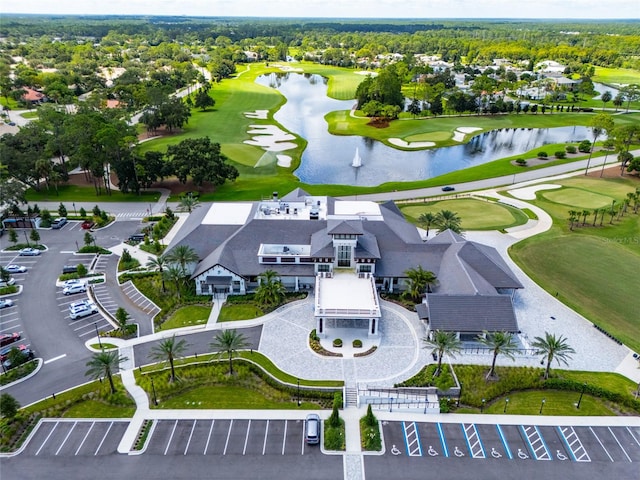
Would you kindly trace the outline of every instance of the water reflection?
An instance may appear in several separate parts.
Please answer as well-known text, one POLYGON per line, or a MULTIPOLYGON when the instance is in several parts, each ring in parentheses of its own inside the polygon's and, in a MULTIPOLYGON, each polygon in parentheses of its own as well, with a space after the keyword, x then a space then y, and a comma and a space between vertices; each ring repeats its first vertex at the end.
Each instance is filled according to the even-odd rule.
POLYGON ((387 182, 402 182, 426 179, 509 156, 516 155, 549 143, 574 142, 593 137, 589 128, 578 126, 542 129, 536 128, 508 128, 496 130, 475 136, 469 143, 462 145, 410 152, 396 150, 370 138, 354 136, 338 136, 329 134, 324 116, 331 111, 352 109, 354 100, 340 101, 327 97, 327 79, 315 74, 274 73, 258 77, 257 83, 278 89, 288 100, 273 117, 287 129, 306 139, 308 144, 302 156, 301 164, 294 174, 303 182, 311 184, 342 184, 372 186, 387 182), (352 162, 357 148, 362 160, 362 166, 354 168, 352 162))

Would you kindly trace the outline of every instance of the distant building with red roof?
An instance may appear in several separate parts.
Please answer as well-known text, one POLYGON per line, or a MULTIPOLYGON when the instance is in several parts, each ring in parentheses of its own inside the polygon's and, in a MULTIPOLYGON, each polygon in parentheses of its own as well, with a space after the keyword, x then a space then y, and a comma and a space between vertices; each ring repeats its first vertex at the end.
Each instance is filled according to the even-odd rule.
POLYGON ((39 104, 47 101, 47 97, 42 93, 38 91, 28 87, 23 88, 24 93, 21 98, 25 102, 33 104, 39 104))

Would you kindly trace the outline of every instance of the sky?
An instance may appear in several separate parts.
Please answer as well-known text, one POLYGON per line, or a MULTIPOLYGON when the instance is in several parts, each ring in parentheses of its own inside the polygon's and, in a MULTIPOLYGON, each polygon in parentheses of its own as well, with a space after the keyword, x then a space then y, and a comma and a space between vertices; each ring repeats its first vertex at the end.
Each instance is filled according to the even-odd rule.
POLYGON ((640 19, 640 2, 636 0, 54 0, 21 0, 17 1, 3 0, 0 15, 6 13, 53 14, 148 15, 222 16, 261 17, 368 18, 413 18, 418 19, 441 18, 546 18, 569 19, 640 19))

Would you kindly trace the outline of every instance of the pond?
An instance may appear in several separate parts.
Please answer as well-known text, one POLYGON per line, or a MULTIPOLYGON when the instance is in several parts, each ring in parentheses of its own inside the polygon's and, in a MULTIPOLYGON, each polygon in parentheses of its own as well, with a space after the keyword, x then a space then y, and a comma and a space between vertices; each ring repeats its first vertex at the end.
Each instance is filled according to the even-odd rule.
POLYGON ((406 182, 426 179, 525 152, 548 143, 574 142, 593 138, 589 128, 578 126, 542 129, 501 129, 477 135, 469 143, 455 146, 415 151, 401 151, 387 146, 381 142, 364 137, 331 135, 324 117, 327 113, 337 110, 349 110, 355 105, 353 100, 341 101, 327 97, 327 79, 319 75, 291 73, 273 74, 258 77, 256 83, 277 89, 288 100, 273 117, 290 131, 306 139, 308 144, 302 156, 301 163, 295 174, 303 182, 310 184, 335 184, 373 186, 388 182, 406 182), (356 151, 359 155, 361 166, 353 167, 356 151))

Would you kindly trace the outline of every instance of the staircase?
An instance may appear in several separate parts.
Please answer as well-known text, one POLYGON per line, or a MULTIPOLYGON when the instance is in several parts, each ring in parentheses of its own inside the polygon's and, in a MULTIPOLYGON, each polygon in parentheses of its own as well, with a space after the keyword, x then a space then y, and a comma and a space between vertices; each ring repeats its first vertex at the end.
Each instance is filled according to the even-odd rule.
POLYGON ((357 408, 358 398, 357 387, 352 387, 345 386, 345 408, 353 407, 357 408))

